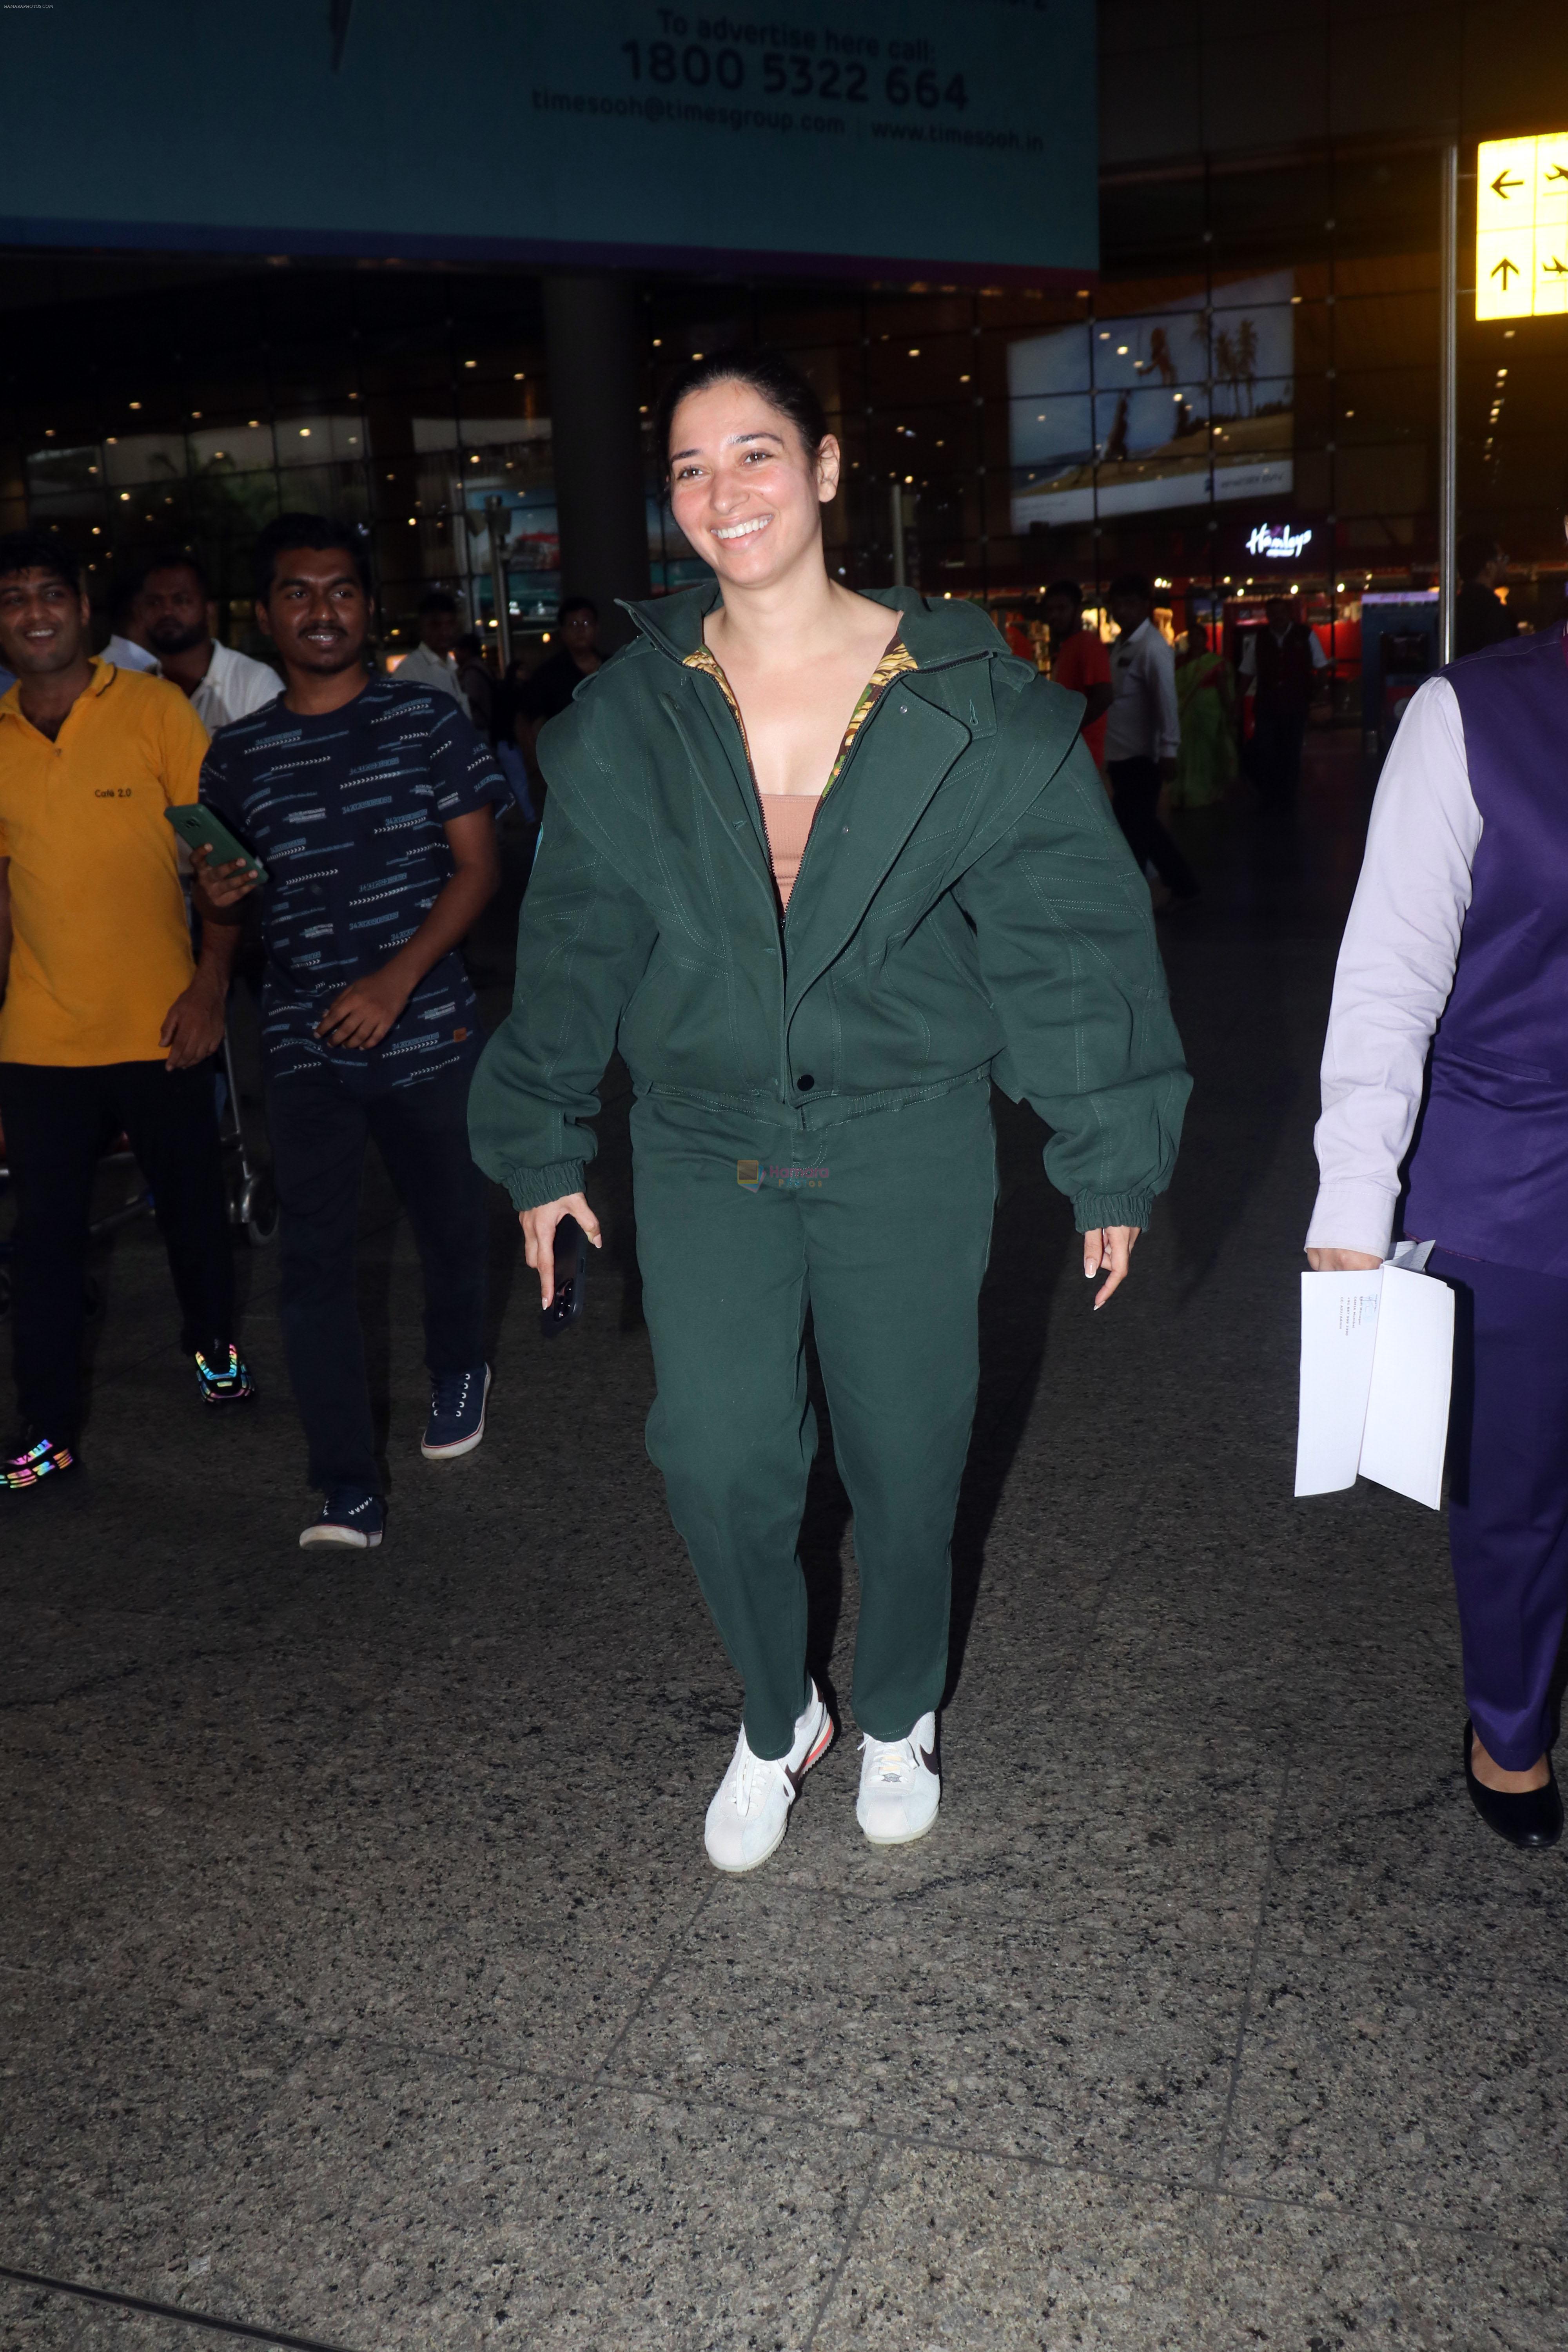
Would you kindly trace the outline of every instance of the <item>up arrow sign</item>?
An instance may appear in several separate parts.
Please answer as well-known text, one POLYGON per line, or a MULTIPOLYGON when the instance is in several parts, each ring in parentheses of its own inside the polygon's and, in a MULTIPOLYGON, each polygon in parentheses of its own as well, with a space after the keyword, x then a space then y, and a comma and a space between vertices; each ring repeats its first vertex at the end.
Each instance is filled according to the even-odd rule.
POLYGON ((1521 178, 1510 177, 1506 166, 1490 184, 1493 193, 1501 200, 1507 201, 1512 190, 1522 187, 1525 184, 1521 178))
POLYGON ((1489 274, 1494 278, 1500 278, 1506 291, 1510 272, 1516 275, 1520 274, 1518 267, 1511 259, 1505 256, 1493 268, 1489 274))

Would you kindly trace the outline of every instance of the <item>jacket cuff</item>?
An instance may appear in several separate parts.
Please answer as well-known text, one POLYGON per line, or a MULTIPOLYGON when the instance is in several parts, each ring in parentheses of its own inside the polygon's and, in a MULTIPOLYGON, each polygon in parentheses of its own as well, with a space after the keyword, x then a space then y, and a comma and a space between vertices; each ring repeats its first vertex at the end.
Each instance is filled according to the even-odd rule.
POLYGON ((1146 1229, 1150 1222, 1153 1194, 1147 1190, 1118 1193, 1081 1194, 1074 1197, 1075 1227, 1080 1234, 1106 1226, 1125 1225, 1146 1229))
POLYGON ((523 1167, 508 1170, 502 1180, 515 1209, 521 1213, 583 1191, 585 1163, 580 1159, 536 1167, 523 1167))
POLYGON ((1303 1247, 1349 1249, 1384 1259, 1389 1255, 1396 1195, 1374 1181, 1346 1180, 1321 1186, 1303 1247))

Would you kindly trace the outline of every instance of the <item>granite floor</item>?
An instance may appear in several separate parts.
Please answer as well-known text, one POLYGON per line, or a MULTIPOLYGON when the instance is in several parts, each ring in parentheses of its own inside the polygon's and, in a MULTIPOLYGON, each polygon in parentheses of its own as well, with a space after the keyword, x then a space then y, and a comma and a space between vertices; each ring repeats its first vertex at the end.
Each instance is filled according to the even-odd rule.
MULTIPOLYGON (((267 1392, 253 1415, 208 1424, 175 1352, 164 1272, 143 1224, 105 1247, 86 1472, 5 1513, 0 1573, 0 2347, 177 2351, 224 2336, 273 2346, 909 2352, 1560 2352, 1568 2340, 1565 1864, 1516 1855, 1483 1834, 1463 1798, 1456 1631, 1440 1518, 1374 1488, 1300 1505, 1290 1499, 1295 1285, 1309 1195, 1315 1068, 1338 924, 1353 881, 1366 789, 1355 752, 1321 744, 1300 827, 1268 828, 1246 805, 1186 821, 1206 901, 1165 929, 1175 998, 1198 1084, 1182 1171, 1114 1309, 1091 1319, 1065 1212, 1043 1186, 1034 1119, 1000 1105, 1005 1188, 985 1310, 985 1387, 961 1520, 943 1811, 926 1843, 877 1854, 856 1831, 854 1726, 807 1785, 780 1855, 752 1880, 721 1882, 704 1863, 700 1817, 732 1741, 738 1700, 640 1444, 651 1377, 632 1258, 623 1099, 608 1105, 598 1192, 610 1240, 582 1328, 546 1349, 499 1208, 496 1383, 484 1449, 441 1471, 421 1463, 418 1301, 407 1236, 379 1179, 367 1188, 363 1289, 394 1489, 387 1544, 365 1560, 299 1552, 310 1500, 282 1375, 268 1255, 247 1257, 247 1345, 267 1392)), ((845 1688, 854 1622, 853 1536, 829 1465, 815 1483, 806 1536, 819 1662, 845 1688)))

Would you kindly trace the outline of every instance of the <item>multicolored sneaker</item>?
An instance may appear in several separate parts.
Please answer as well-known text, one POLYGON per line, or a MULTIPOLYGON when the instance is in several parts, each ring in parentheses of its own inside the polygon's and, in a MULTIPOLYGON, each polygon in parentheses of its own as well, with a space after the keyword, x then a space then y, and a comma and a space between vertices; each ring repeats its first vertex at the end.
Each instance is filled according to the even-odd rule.
POLYGON ((200 1391, 204 1403, 211 1407, 222 1407, 252 1401, 258 1392, 236 1346, 229 1344, 226 1360, 210 1360, 200 1349, 194 1352, 200 1391))
POLYGON ((21 1450, 0 1464, 0 1481, 7 1491, 18 1492, 39 1485, 48 1475, 76 1467, 76 1457, 70 1448, 43 1436, 33 1439, 31 1432, 24 1431, 21 1450))
POLYGON ((490 1372, 483 1364, 468 1370, 433 1376, 430 1413, 421 1444, 421 1452, 426 1459, 446 1459, 461 1455, 478 1447, 483 1436, 490 1372))
POLYGON ((384 1507, 381 1496, 371 1490, 340 1486, 330 1490, 317 1518, 304 1528, 299 1540, 301 1548, 327 1545, 353 1549, 371 1549, 381 1545, 384 1526, 384 1507))

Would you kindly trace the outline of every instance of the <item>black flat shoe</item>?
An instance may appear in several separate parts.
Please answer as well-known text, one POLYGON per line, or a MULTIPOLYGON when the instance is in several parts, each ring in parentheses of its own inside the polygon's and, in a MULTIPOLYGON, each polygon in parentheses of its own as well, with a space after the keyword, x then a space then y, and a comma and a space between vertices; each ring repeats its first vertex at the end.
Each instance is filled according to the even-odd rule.
POLYGON ((1563 1835, 1565 1811, 1549 1755, 1549 1782, 1542 1788, 1524 1792, 1496 1791, 1477 1780, 1470 1765, 1474 1736, 1473 1724, 1467 1720, 1464 1735, 1464 1765, 1467 1788, 1475 1809, 1489 1829, 1520 1849, 1543 1849, 1554 1846, 1563 1835))

